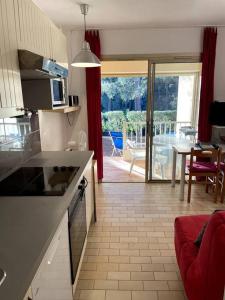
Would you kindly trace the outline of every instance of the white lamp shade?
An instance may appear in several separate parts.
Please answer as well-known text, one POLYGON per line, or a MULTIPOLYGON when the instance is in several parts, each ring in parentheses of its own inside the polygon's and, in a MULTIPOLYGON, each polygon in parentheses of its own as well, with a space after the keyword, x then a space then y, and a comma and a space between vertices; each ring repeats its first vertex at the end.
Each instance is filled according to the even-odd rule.
POLYGON ((72 66, 77 67, 85 68, 92 67, 97 67, 101 66, 101 63, 97 56, 93 53, 91 52, 89 43, 85 41, 84 40, 83 45, 81 51, 76 55, 71 64, 72 66))

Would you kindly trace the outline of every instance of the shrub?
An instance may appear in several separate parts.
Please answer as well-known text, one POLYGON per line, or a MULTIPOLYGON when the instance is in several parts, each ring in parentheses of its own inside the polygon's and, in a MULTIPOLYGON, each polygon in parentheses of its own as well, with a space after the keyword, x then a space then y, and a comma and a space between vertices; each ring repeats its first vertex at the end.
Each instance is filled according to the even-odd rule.
POLYGON ((176 110, 168 110, 166 111, 154 111, 154 121, 158 122, 169 121, 176 121, 176 114, 177 114, 176 110))
MULTIPOLYGON (((146 116, 146 111, 128 111, 126 114, 122 111, 108 111, 110 112, 106 112, 102 113, 102 126, 103 132, 112 131, 122 131, 123 127, 123 122, 125 121, 129 122, 127 129, 129 132, 137 130, 137 125, 135 123, 143 122, 144 123, 140 125, 142 126, 138 126, 139 130, 141 130, 145 128, 146 116)), ((176 121, 176 111, 174 110, 169 110, 165 111, 154 111, 154 121, 157 122, 172 121, 176 121)))
POLYGON ((103 132, 108 131, 122 131, 123 126, 123 122, 126 121, 125 115, 124 115, 123 111, 112 111, 108 112, 102 113, 102 122, 103 132))

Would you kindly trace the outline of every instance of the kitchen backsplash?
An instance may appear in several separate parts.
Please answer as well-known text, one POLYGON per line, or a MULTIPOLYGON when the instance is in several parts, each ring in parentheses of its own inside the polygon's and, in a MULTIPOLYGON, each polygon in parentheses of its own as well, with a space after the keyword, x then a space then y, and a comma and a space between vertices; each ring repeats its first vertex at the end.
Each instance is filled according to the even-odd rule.
POLYGON ((10 170, 15 168, 28 159, 32 156, 41 151, 39 124, 38 115, 34 114, 28 118, 28 116, 0 119, 0 178, 7 174, 10 170))

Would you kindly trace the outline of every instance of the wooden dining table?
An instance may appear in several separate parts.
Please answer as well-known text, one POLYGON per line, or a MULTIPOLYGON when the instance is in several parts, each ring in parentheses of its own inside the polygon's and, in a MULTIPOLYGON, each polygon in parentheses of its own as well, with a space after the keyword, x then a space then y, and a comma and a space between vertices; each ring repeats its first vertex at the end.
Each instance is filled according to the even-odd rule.
MULTIPOLYGON (((180 144, 174 145, 172 146, 173 152, 172 174, 171 186, 174 187, 175 187, 176 181, 176 171, 177 159, 177 155, 181 155, 181 164, 180 168, 181 172, 180 185, 179 196, 179 200, 183 201, 184 199, 185 179, 186 162, 187 156, 191 154, 191 148, 194 147, 195 147, 195 145, 190 143, 191 144, 180 144)), ((225 144, 218 144, 222 151, 222 153, 225 153, 225 144)), ((200 148, 195 148, 198 149, 200 148)))

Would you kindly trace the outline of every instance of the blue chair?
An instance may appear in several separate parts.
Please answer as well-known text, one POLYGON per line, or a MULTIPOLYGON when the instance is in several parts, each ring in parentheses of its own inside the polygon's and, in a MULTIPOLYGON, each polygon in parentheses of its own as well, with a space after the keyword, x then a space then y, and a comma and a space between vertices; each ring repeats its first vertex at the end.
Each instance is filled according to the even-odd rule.
POLYGON ((112 156, 115 154, 119 154, 120 156, 122 155, 123 147, 123 133, 121 132, 109 131, 109 135, 110 135, 112 141, 112 145, 113 149, 111 157, 112 156))

